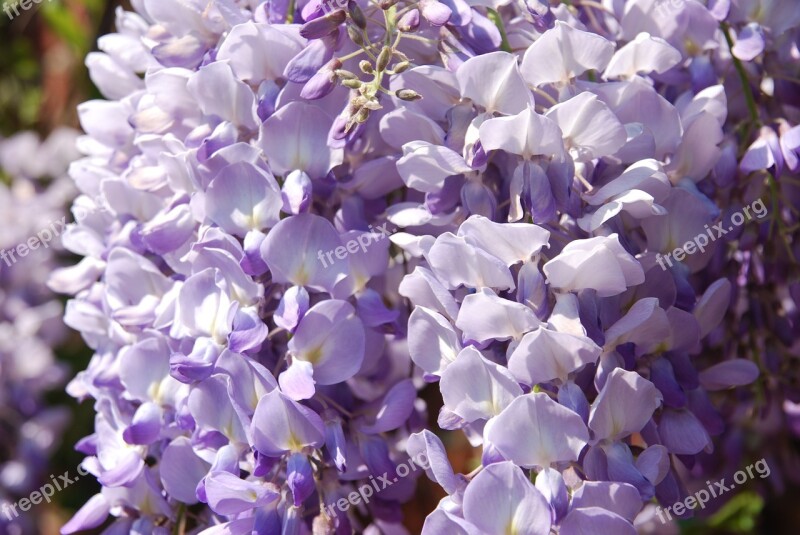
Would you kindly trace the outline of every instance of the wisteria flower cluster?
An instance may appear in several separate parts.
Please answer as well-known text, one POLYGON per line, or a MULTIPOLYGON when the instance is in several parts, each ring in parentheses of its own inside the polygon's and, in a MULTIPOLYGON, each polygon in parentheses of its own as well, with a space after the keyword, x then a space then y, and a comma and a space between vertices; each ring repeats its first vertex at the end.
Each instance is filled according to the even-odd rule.
MULTIPOLYGON (((44 470, 49 456, 58 444, 68 416, 68 408, 48 406, 44 398, 46 393, 63 385, 68 375, 64 365, 56 361, 53 350, 63 342, 67 332, 61 320, 63 306, 45 284, 49 275, 64 260, 58 258, 62 250, 53 232, 49 232, 50 242, 40 243, 22 257, 14 252, 44 228, 50 229, 55 223, 58 229, 69 202, 74 196, 74 187, 66 174, 67 164, 77 156, 74 146, 77 133, 70 129, 55 130, 44 142, 34 132, 22 132, 0 141, 0 300, 0 504, 12 503, 38 487, 47 474, 44 470)), ((36 521, 34 515, 18 511, 13 518, 0 513, 0 529, 10 534, 35 532, 36 521)))
MULTIPOLYGON (((401 505, 414 494, 415 472, 399 471, 410 459, 427 458, 426 473, 448 494, 425 520, 424 534, 621 534, 647 528, 647 503, 672 504, 686 495, 686 470, 700 471, 718 436, 744 418, 730 409, 731 387, 763 383, 761 356, 722 349, 730 304, 763 254, 765 234, 776 227, 791 252, 797 218, 777 182, 798 171, 798 109, 783 94, 796 89, 800 13, 779 2, 744 0, 513 2, 418 1, 137 0, 133 12, 117 11, 117 33, 102 37, 85 63, 105 98, 80 105, 82 158, 69 171, 81 193, 72 209, 84 215, 64 234, 64 246, 84 259, 53 274, 50 287, 71 295, 64 317, 94 351, 91 364, 68 385, 70 395, 96 403, 95 432, 77 445, 102 487, 61 531, 66 534, 96 527, 115 516, 108 533, 300 534, 403 533, 401 505), (657 261, 749 202, 768 198, 771 214, 664 269, 657 261), (463 431, 481 461, 470 474, 456 474, 416 392, 432 382, 443 398, 437 428, 463 431), (379 478, 391 482, 353 508, 333 505, 379 478)), ((781 294, 782 325, 790 329, 796 317, 797 286, 781 294)))

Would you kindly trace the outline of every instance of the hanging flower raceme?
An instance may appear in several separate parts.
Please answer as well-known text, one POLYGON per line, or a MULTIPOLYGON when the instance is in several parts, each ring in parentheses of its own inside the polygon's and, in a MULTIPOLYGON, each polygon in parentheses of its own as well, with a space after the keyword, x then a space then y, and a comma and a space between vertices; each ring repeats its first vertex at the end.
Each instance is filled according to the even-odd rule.
POLYGON ((651 500, 669 506, 685 496, 684 466, 702 479, 703 458, 720 447, 714 438, 743 419, 730 410, 731 388, 754 383, 763 367, 754 357, 719 349, 728 305, 746 286, 731 273, 754 257, 726 247, 738 239, 746 251, 756 250, 763 221, 738 234, 723 227, 741 200, 753 208, 768 182, 797 170, 795 112, 772 124, 761 124, 752 85, 768 88, 783 68, 752 64, 764 76, 735 94, 729 77, 762 53, 790 57, 797 24, 743 2, 661 4, 653 0, 551 6, 537 0, 502 5, 444 1, 159 2, 147 0, 117 14, 118 33, 103 37, 86 63, 106 99, 80 105, 83 158, 70 171, 82 194, 74 204, 89 213, 65 232, 64 244, 84 260, 53 275, 50 286, 72 295, 64 317, 95 352, 91 365, 68 385, 72 396, 96 400, 95 432, 78 445, 103 488, 62 530, 66 534, 98 526, 112 513, 121 531, 232 533, 336 533, 401 531, 401 506, 415 491, 405 461, 425 456, 427 475, 448 493, 426 520, 424 533, 632 533, 652 517, 651 500), (480 465, 470 474, 455 473, 441 439, 424 426, 425 407, 415 394, 427 382, 442 392, 438 428, 464 432, 480 465), (390 483, 357 503, 352 493, 381 478, 390 483))

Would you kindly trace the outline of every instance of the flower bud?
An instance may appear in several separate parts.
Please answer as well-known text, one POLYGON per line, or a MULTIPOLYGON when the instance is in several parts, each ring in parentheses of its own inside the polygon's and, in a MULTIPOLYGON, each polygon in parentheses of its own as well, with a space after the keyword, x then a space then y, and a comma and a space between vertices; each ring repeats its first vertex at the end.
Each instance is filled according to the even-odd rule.
POLYGON ((301 91, 300 96, 305 99, 312 100, 318 99, 323 97, 330 93, 335 88, 336 70, 343 65, 338 58, 333 58, 324 66, 306 83, 301 91))
POLYGON ((379 5, 382 10, 387 10, 397 4, 399 0, 379 0, 379 5))
POLYGON ((346 19, 346 15, 344 11, 339 9, 320 17, 307 22, 300 28, 300 35, 307 39, 316 39, 324 37, 334 32, 346 19))
POLYGON ((358 77, 353 73, 349 71, 342 69, 335 69, 334 73, 337 77, 344 80, 353 79, 357 79, 358 77))
POLYGON ((406 61, 402 61, 394 65, 393 69, 392 69, 394 73, 398 74, 403 72, 407 70, 410 66, 410 62, 406 61))
POLYGON ((362 72, 366 74, 372 74, 374 71, 373 65, 368 61, 367 60, 363 60, 359 62, 359 67, 362 72))
POLYGON ((348 36, 352 42, 359 46, 363 46, 364 42, 363 36, 362 36, 360 31, 353 26, 348 26, 347 29, 348 36))
POLYGON ((392 56, 392 50, 389 46, 384 46, 381 51, 377 59, 376 64, 376 70, 380 72, 384 71, 387 67, 390 60, 392 56))
POLYGON ((362 84, 361 80, 357 79, 346 79, 341 81, 342 85, 349 88, 356 89, 361 88, 362 84))
POLYGON ((406 13, 402 16, 398 22, 397 27, 399 31, 404 32, 412 32, 416 30, 419 26, 420 20, 420 14, 419 10, 415 8, 406 13))
POLYGON ((418 100, 422 98, 416 91, 409 89, 402 89, 395 91, 395 96, 400 99, 406 101, 413 101, 418 100))
POLYGON ((353 23, 361 29, 365 29, 367 25, 367 22, 362 10, 360 8, 355 1, 351 0, 348 4, 348 12, 353 23))
POLYGON ((441 26, 447 23, 452 14, 452 10, 447 6, 437 0, 420 0, 419 4, 422 16, 434 26, 441 26))

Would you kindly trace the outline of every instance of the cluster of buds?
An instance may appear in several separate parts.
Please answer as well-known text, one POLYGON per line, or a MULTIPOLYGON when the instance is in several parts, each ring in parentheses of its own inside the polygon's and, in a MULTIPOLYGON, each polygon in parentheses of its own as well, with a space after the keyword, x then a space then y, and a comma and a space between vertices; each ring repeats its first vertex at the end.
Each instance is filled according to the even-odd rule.
POLYGON ((373 63, 368 60, 361 60, 358 65, 362 73, 373 76, 371 81, 363 81, 355 73, 342 69, 337 69, 334 73, 342 85, 351 89, 355 92, 349 103, 348 114, 348 121, 344 131, 348 131, 356 124, 363 124, 369 117, 370 112, 382 108, 378 98, 380 92, 392 94, 402 100, 416 100, 422 97, 416 92, 409 89, 402 89, 391 93, 383 87, 384 76, 402 73, 410 67, 411 63, 405 54, 388 46, 384 46, 373 63), (389 69, 389 63, 395 55, 400 60, 389 69))
MULTIPOLYGON (((398 0, 389 0, 367 8, 375 10, 368 18, 357 3, 351 0, 346 9, 340 9, 306 23, 301 33, 307 37, 328 37, 331 29, 338 34, 338 27, 344 23, 349 41, 356 47, 354 51, 332 59, 324 69, 326 82, 333 84, 337 83, 352 90, 352 95, 346 113, 347 118, 344 131, 348 132, 356 125, 366 122, 371 112, 382 108, 379 98, 382 93, 407 101, 419 100, 422 96, 410 89, 389 90, 385 84, 387 77, 404 72, 412 66, 411 59, 397 47, 405 35, 419 28, 420 13, 413 3, 398 9, 398 0), (352 71, 342 68, 344 63, 365 54, 369 58, 358 61, 359 72, 372 78, 365 80, 352 71), (368 26, 368 21, 375 21, 378 13, 382 13, 384 23, 368 26), (323 27, 327 28, 327 32, 316 31, 323 27)), ((350 45, 345 45, 342 51, 348 51, 350 45)))

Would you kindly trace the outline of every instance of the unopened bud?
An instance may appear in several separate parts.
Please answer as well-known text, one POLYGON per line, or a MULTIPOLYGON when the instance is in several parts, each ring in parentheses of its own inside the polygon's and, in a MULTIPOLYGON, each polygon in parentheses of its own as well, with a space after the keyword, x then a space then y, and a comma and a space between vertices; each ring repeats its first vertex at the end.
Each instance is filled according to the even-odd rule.
POLYGON ((398 50, 394 50, 394 56, 395 56, 401 61, 409 61, 410 63, 410 60, 405 54, 398 50))
POLYGON ((393 70, 395 74, 401 73, 407 70, 410 66, 410 62, 406 61, 402 61, 394 65, 393 70))
POLYGON ((362 30, 366 28, 367 22, 362 10, 360 8, 355 1, 351 0, 348 4, 348 12, 352 21, 357 26, 362 30))
POLYGON ((352 26, 347 26, 347 30, 348 36, 352 42, 361 47, 364 43, 364 39, 360 31, 356 27, 352 26))
POLYGON ((362 72, 366 74, 372 74, 374 71, 372 64, 368 61, 367 60, 363 60, 359 62, 359 67, 362 72))
POLYGON ((422 98, 416 91, 409 89, 402 89, 395 91, 395 96, 400 99, 406 101, 413 101, 418 100, 422 98))
POLYGON ((341 81, 342 85, 349 88, 356 89, 360 88, 362 86, 362 82, 358 79, 345 79, 341 81))
POLYGON ((392 56, 392 50, 389 46, 384 46, 381 51, 377 59, 375 68, 380 72, 385 71, 392 56))
POLYGON ((349 71, 341 69, 337 69, 333 72, 337 75, 336 76, 344 80, 351 79, 357 79, 357 76, 353 73, 349 71))
POLYGON ((399 0, 379 0, 379 5, 382 10, 387 10, 397 4, 399 0))
POLYGON ((307 39, 318 39, 329 35, 335 31, 341 23, 345 21, 346 15, 343 10, 339 9, 323 16, 305 23, 300 30, 300 35, 307 39))
POLYGON ((403 15, 398 22, 397 27, 399 31, 404 32, 412 32, 416 30, 419 26, 420 22, 420 14, 419 10, 415 8, 408 12, 403 15))

